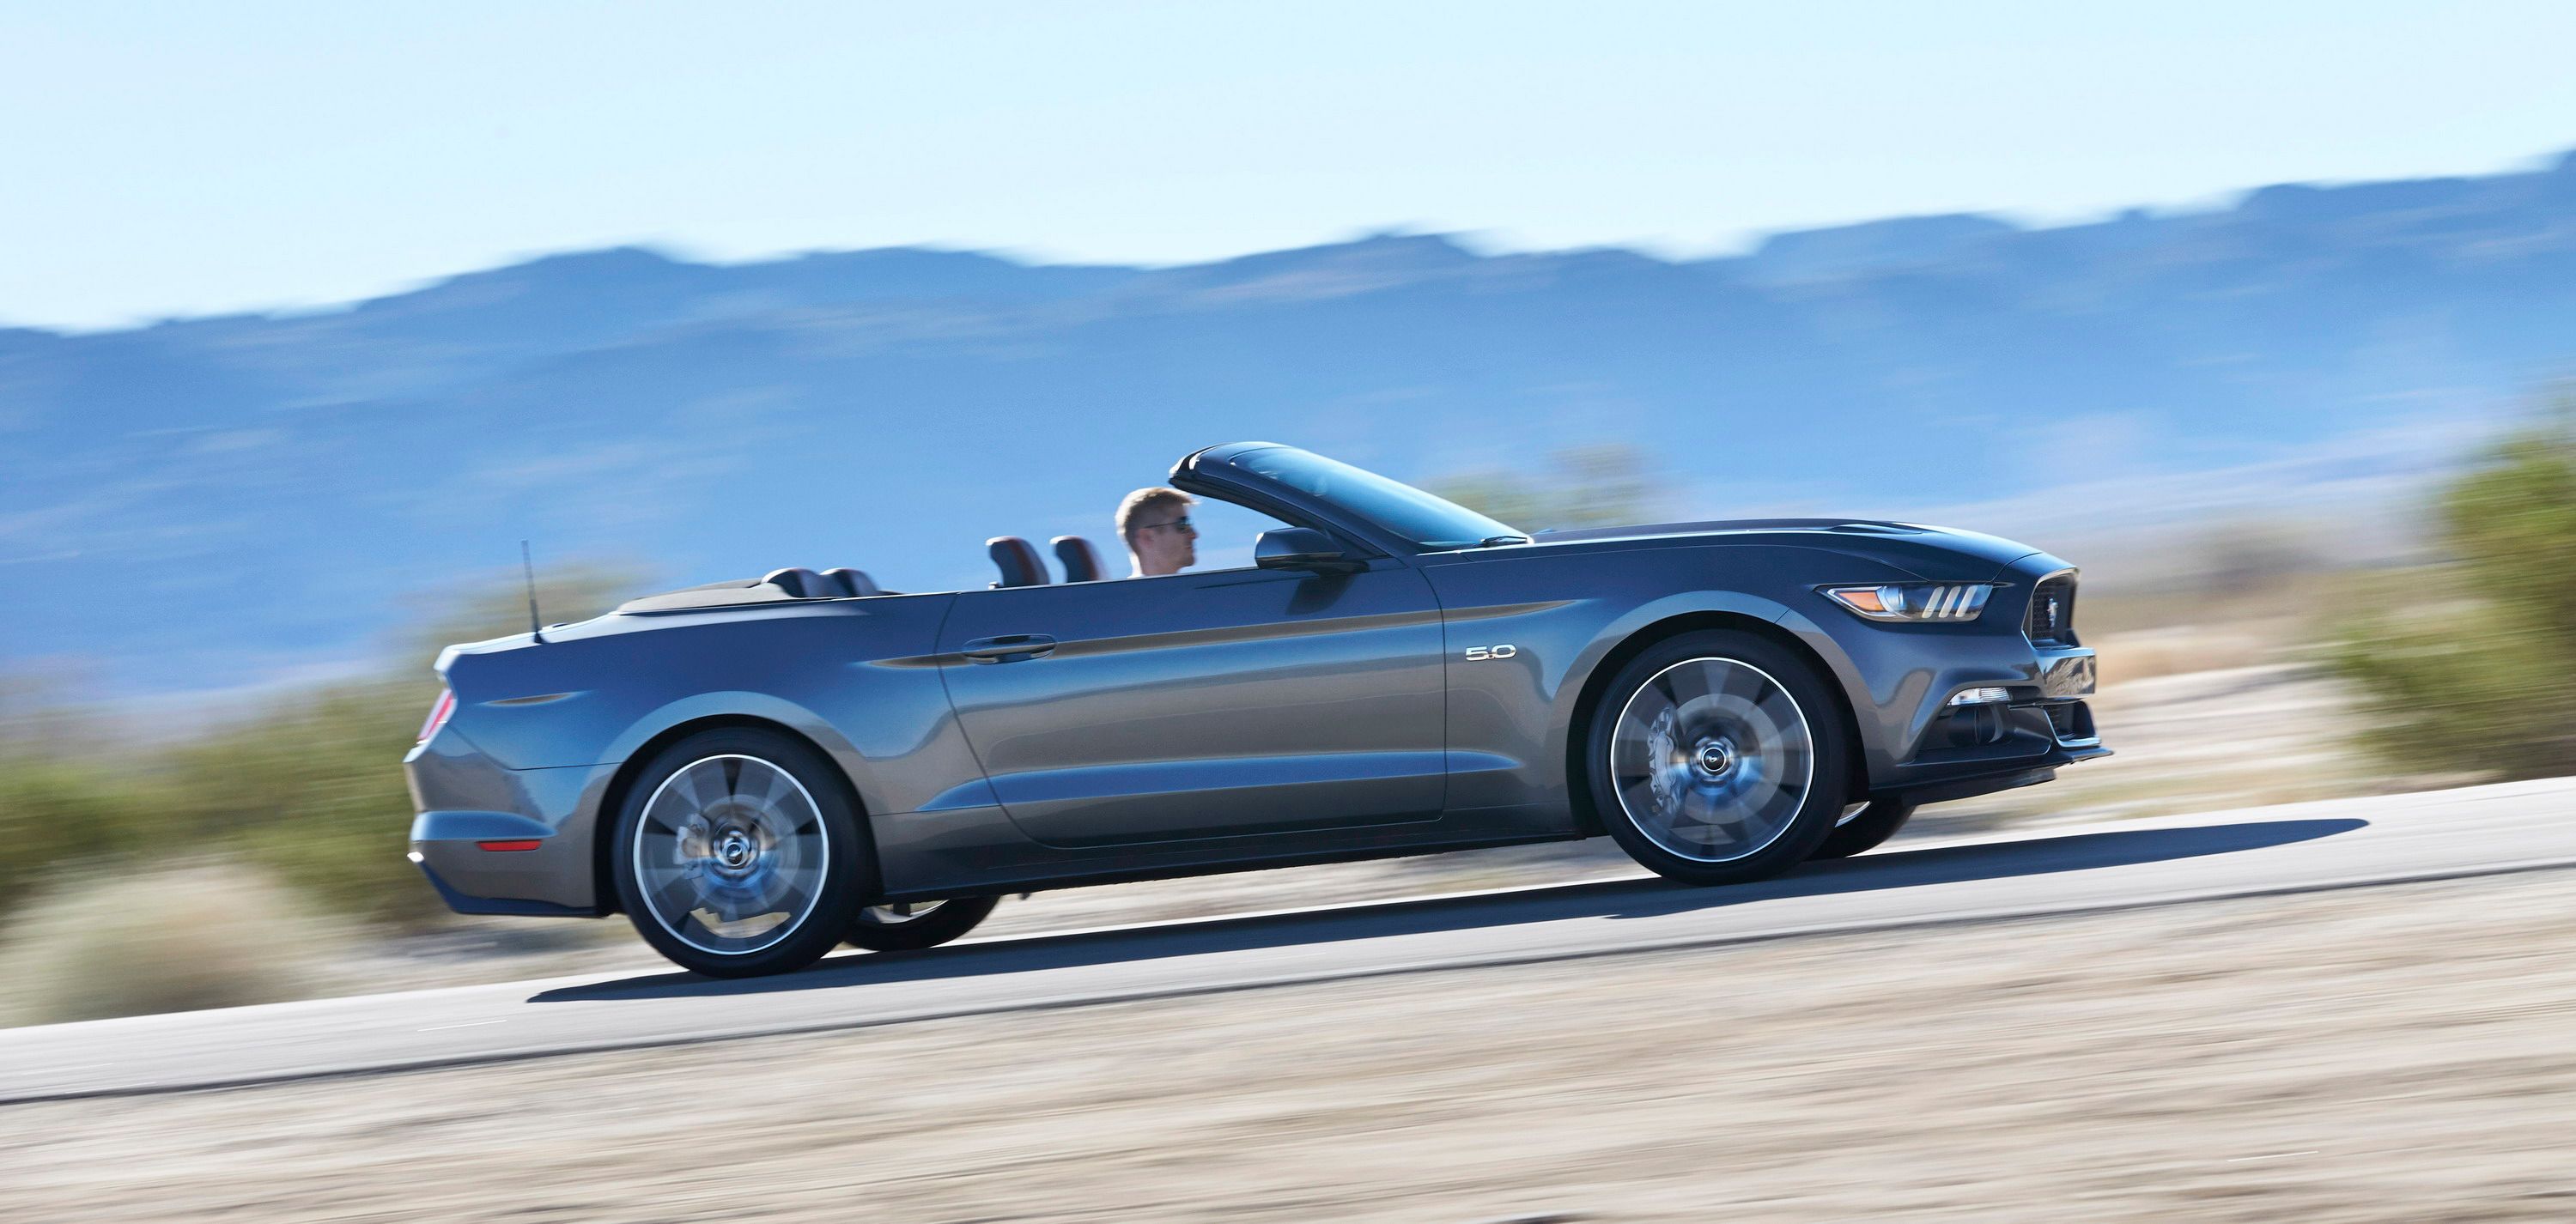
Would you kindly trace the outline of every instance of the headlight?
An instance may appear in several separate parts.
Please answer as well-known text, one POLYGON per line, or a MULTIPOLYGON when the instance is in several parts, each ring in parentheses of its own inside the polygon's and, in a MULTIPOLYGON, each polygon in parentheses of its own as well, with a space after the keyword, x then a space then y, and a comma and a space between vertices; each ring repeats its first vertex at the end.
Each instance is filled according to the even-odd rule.
POLYGON ((1948 583, 1944 584, 1901 584, 1825 588, 1824 593, 1855 613, 1872 620, 1918 622, 1959 622, 1977 619, 1995 586, 1987 583, 1948 583))

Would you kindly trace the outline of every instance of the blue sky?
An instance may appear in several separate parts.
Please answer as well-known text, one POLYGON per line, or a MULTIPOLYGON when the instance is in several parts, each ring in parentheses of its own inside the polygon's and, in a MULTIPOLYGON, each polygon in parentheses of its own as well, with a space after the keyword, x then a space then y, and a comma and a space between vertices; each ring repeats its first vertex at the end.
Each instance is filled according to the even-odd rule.
POLYGON ((540 252, 642 241, 713 259, 915 242, 1004 249, 1042 258, 1169 263, 1324 241, 1385 227, 1473 231, 1499 249, 1626 243, 1679 254, 1737 249, 1764 231, 1903 214, 1977 209, 2058 222, 2135 204, 2194 207, 2267 182, 2495 172, 2576 147, 2576 4, 1742 4, 1374 4, 256 4, 209 4, 0 4, 0 322, 93 328, 167 315, 338 302, 540 252))

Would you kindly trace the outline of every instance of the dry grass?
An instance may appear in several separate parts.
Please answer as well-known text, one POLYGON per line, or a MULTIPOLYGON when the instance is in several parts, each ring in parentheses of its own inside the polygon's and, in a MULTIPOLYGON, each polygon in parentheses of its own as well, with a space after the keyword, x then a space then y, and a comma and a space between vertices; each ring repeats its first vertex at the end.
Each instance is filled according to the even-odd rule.
POLYGON ((2243 626, 2213 627, 2196 624, 2095 636, 2091 640, 2099 656, 2099 682, 2107 691, 2127 683, 2171 676, 2254 667, 2279 661, 2296 650, 2263 628, 2243 626))
POLYGON ((325 993, 335 984, 330 966, 346 957, 347 947, 333 928, 307 915, 294 895, 246 864, 199 863, 71 884, 18 914, 0 959, 0 1010, 18 1023, 46 1023, 271 1002, 325 993))

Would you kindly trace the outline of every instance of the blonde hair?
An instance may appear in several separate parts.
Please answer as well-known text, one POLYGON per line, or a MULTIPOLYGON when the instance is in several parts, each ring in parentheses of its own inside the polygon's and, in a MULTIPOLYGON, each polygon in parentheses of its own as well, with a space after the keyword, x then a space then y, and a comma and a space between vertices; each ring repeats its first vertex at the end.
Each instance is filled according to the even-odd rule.
POLYGON ((1119 537, 1129 548, 1134 548, 1133 533, 1139 525, 1138 521, 1156 508, 1167 506, 1181 510, 1196 504, 1196 498, 1171 487, 1155 486, 1135 490, 1122 499, 1115 513, 1115 522, 1119 537))

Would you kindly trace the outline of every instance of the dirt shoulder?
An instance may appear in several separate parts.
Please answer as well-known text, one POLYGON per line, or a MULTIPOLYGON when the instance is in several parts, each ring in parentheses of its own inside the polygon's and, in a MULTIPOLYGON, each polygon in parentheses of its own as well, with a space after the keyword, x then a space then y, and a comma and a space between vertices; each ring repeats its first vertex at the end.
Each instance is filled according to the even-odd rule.
POLYGON ((1599 1221, 1921 1219, 2562 1220, 2576 1215, 2576 929, 2565 920, 2575 873, 2555 872, 2118 913, 1485 969, 219 1093, 0 1108, 0 1216, 14 1221, 210 1219, 1140 1221, 1220 1219, 1470 1221, 1549 1215, 1599 1221))

